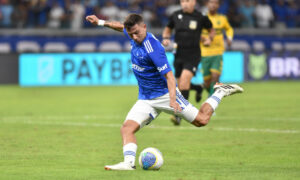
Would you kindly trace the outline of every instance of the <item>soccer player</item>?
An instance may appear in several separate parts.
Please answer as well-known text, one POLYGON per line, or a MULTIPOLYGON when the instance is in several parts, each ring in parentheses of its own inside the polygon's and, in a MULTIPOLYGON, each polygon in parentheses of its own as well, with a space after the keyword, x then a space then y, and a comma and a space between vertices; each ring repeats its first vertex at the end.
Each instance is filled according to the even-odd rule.
POLYGON ((209 97, 199 110, 192 105, 184 98, 176 87, 176 83, 170 66, 168 63, 164 49, 160 42, 157 40, 153 34, 147 32, 143 19, 139 14, 130 14, 123 23, 117 22, 111 22, 98 19, 95 15, 87 16, 86 19, 93 24, 108 27, 117 31, 123 32, 130 41, 132 46, 131 53, 132 68, 138 82, 139 90, 138 100, 129 112, 121 128, 121 133, 123 141, 123 147, 124 161, 114 165, 109 165, 105 166, 105 170, 134 170, 137 147, 135 133, 144 126, 149 124, 152 121, 163 111, 171 114, 175 114, 182 117, 197 127, 205 126, 209 121, 212 114, 219 104, 222 98, 229 95, 243 91, 243 89, 237 85, 223 85, 219 84, 215 85, 216 91, 210 98, 209 97))
POLYGON ((209 0, 207 5, 208 9, 208 16, 211 21, 216 32, 215 36, 213 40, 210 45, 211 46, 206 46, 205 41, 209 35, 208 31, 203 30, 202 35, 203 41, 200 42, 201 49, 202 53, 202 67, 204 79, 204 87, 208 92, 210 97, 214 91, 214 86, 219 80, 222 70, 222 56, 225 50, 224 46, 224 42, 223 31, 225 30, 227 38, 227 45, 230 46, 232 42, 234 32, 227 19, 226 16, 217 13, 219 6, 219 0, 209 0))
MULTIPOLYGON (((209 37, 204 40, 206 45, 210 44, 214 36, 214 30, 210 21, 207 16, 203 16, 202 13, 195 10, 196 0, 180 0, 181 7, 182 9, 174 12, 170 17, 168 25, 164 28, 162 37, 164 38, 162 42, 164 46, 168 46, 170 43, 171 34, 173 29, 175 30, 175 58, 174 64, 175 70, 175 76, 177 80, 178 87, 185 99, 189 99, 189 90, 191 89, 196 90, 196 102, 200 102, 201 98, 202 89, 203 89, 201 85, 190 84, 192 77, 196 74, 198 66, 200 61, 201 55, 199 42, 200 42, 201 35, 202 29, 206 29, 207 32, 210 32, 209 37)), ((181 120, 179 117, 172 117, 171 119, 175 125, 179 125, 181 120)))

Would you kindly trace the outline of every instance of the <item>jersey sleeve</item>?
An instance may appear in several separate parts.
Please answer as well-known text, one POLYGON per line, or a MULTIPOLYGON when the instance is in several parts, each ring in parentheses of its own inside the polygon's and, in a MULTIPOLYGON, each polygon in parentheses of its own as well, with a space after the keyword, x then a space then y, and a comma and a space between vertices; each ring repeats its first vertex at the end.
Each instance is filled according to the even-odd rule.
POLYGON ((229 23, 226 17, 225 16, 223 17, 224 21, 224 27, 226 35, 228 39, 232 40, 234 35, 234 31, 230 24, 229 23))
POLYGON ((213 28, 213 27, 212 23, 208 17, 209 16, 203 16, 202 21, 203 26, 205 29, 209 29, 213 28))
POLYGON ((153 38, 149 38, 149 40, 147 40, 144 42, 144 46, 146 50, 152 61, 161 75, 163 75, 171 71, 171 68, 168 62, 164 48, 159 41, 153 38))
POLYGON ((169 18, 169 20, 167 26, 168 27, 171 29, 173 29, 175 26, 174 18, 173 18, 175 13, 173 13, 169 18))
POLYGON ((131 39, 126 30, 126 27, 125 29, 124 27, 123 32, 128 39, 131 40, 131 39))

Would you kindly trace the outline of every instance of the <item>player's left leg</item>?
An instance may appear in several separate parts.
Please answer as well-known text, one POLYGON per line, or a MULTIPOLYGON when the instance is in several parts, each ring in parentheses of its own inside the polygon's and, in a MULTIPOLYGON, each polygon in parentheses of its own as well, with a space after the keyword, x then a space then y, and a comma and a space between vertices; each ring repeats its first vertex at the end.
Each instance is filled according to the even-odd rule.
POLYGON ((137 131, 145 125, 150 123, 159 113, 145 100, 138 100, 134 106, 132 107, 127 116, 126 119, 121 128, 121 133, 123 141, 123 149, 124 161, 114 165, 106 165, 105 168, 107 170, 134 170, 135 168, 135 161, 136 157, 137 145, 135 134, 137 131))
POLYGON ((211 56, 210 58, 211 64, 209 69, 211 76, 211 78, 209 84, 209 96, 211 96, 214 92, 214 85, 218 82, 220 82, 220 78, 223 66, 223 62, 222 57, 223 59, 222 55, 219 55, 215 56, 211 56))
POLYGON ((212 69, 211 70, 211 77, 208 83, 209 89, 209 96, 211 96, 214 92, 214 88, 213 88, 216 83, 219 82, 220 82, 220 77, 221 73, 219 71, 212 69))
POLYGON ((134 134, 139 130, 140 126, 138 123, 132 120, 128 120, 122 125, 121 129, 121 133, 123 141, 123 149, 124 161, 114 165, 106 165, 105 168, 107 170, 134 170, 135 168, 135 162, 137 147, 136 138, 134 134))

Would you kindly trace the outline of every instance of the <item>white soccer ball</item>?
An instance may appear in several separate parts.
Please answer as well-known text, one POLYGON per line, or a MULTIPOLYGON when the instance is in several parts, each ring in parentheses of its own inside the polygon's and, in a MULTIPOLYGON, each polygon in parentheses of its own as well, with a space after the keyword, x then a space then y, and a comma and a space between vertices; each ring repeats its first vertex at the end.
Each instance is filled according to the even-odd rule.
POLYGON ((159 170, 163 164, 163 158, 162 153, 156 148, 151 147, 144 149, 140 154, 139 159, 139 163, 142 169, 147 170, 159 170))

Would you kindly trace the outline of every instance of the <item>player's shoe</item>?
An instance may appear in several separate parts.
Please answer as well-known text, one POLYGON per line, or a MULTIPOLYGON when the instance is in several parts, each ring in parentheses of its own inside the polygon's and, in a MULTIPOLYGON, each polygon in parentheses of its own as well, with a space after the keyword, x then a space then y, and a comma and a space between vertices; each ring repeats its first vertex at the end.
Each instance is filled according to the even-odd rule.
POLYGON ((136 167, 131 165, 131 164, 124 162, 120 162, 120 163, 113 165, 107 165, 104 167, 106 171, 107 170, 135 170, 136 168, 136 167))
POLYGON ((171 115, 171 119, 172 123, 176 126, 179 126, 181 122, 181 117, 174 115, 172 117, 171 115))
POLYGON ((215 91, 218 90, 222 90, 225 94, 224 98, 226 96, 229 96, 236 93, 242 93, 244 91, 243 88, 236 84, 228 84, 216 83, 214 86, 215 91))
POLYGON ((200 88, 196 90, 196 94, 195 99, 197 103, 201 101, 202 97, 202 93, 203 89, 202 85, 198 85, 202 88, 200 88))

